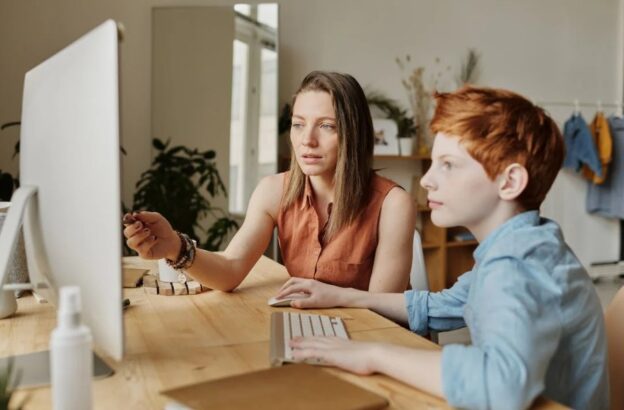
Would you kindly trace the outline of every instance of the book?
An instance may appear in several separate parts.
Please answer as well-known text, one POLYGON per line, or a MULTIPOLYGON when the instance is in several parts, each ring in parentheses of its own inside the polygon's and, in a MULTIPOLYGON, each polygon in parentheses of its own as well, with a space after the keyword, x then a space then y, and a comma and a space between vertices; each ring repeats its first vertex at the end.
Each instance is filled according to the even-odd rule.
POLYGON ((321 368, 304 364, 292 364, 198 383, 160 392, 164 395, 187 407, 198 410, 209 409, 299 410, 331 409, 336 410, 373 410, 386 408, 389 403, 386 398, 355 385, 329 373, 321 368))

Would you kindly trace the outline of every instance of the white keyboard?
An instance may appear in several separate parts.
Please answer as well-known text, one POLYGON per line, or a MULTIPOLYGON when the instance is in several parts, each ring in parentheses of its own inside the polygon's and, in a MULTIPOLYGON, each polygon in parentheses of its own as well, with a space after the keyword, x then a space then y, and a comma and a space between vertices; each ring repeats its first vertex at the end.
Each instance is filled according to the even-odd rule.
MULTIPOLYGON (((341 318, 322 315, 308 314, 292 312, 273 312, 271 319, 271 329, 270 360, 272 366, 279 366, 284 363, 293 362, 293 357, 292 350, 289 345, 289 341, 293 338, 300 336, 333 336, 345 339, 349 339, 347 331, 341 318)), ((315 362, 308 362, 312 364, 318 364, 315 362)))

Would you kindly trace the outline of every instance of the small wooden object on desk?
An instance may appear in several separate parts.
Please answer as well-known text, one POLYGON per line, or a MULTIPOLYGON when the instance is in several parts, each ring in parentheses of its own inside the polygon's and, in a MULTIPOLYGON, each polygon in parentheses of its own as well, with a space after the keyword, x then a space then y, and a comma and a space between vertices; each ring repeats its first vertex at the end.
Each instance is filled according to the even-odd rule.
POLYGON ((175 282, 167 282, 159 280, 155 275, 146 275, 143 279, 143 285, 146 293, 164 295, 164 296, 187 295, 192 295, 202 293, 211 289, 201 285, 199 282, 191 280, 185 283, 175 282))

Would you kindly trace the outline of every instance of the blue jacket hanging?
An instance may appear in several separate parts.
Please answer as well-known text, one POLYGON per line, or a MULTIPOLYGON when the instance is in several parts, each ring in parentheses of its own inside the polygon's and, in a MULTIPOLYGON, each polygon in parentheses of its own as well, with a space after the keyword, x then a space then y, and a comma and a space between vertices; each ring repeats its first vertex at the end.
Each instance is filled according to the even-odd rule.
POLYGON ((597 149, 588 125, 580 114, 574 114, 565 122, 563 134, 566 150, 566 155, 564 159, 563 167, 573 169, 576 173, 580 170, 582 165, 585 164, 598 176, 602 177, 602 169, 600 160, 598 156, 597 149))

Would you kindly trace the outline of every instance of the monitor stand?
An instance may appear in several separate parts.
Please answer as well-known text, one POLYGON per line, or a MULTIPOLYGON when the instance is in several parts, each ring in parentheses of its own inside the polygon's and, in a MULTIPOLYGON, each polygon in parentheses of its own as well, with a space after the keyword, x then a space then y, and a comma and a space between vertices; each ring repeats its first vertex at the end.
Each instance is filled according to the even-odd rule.
MULTIPOLYGON (((18 237, 23 218, 28 202, 33 199, 38 187, 32 186, 23 186, 17 189, 12 197, 12 202, 3 225, 0 231, 0 300, 0 306, 6 304, 15 303, 13 292, 13 284, 4 284, 9 265, 18 237)), ((5 369, 11 360, 13 362, 13 366, 20 376, 17 387, 33 387, 49 385, 51 383, 49 350, 0 358, 0 369, 5 369)), ((114 370, 105 363, 97 354, 93 353, 93 362, 94 366, 93 373, 94 378, 103 378, 113 374, 114 370)), ((33 289, 46 286, 46 284, 34 285, 17 284, 21 288, 29 286, 33 289)), ((13 311, 6 316, 12 315, 13 311)))
MULTIPOLYGON (((0 369, 6 369, 10 362, 13 361, 14 374, 19 374, 19 377, 15 380, 17 384, 15 388, 32 388, 49 386, 51 384, 50 361, 50 350, 31 353, 0 358, 0 369)), ((99 379, 114 375, 114 370, 103 361, 97 354, 93 353, 93 379, 99 379)))

